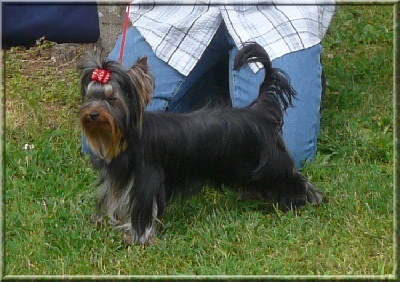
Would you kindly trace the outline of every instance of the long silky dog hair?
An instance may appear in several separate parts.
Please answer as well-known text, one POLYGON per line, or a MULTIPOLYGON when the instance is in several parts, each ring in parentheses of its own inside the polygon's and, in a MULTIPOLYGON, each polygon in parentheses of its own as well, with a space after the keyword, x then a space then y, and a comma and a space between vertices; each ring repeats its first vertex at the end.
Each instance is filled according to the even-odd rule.
POLYGON ((265 72, 265 78, 259 89, 259 97, 247 108, 204 108, 194 112, 181 114, 166 112, 148 112, 143 110, 151 98, 154 83, 145 57, 140 59, 128 71, 119 63, 92 56, 83 61, 79 68, 81 73, 82 106, 79 115, 82 127, 91 149, 94 166, 100 172, 98 198, 98 219, 106 215, 113 224, 126 231, 126 239, 129 243, 148 244, 153 243, 156 235, 156 222, 163 214, 167 201, 174 195, 194 190, 208 181, 218 188, 223 184, 230 186, 240 186, 250 191, 254 191, 266 198, 273 201, 283 210, 300 207, 308 203, 319 204, 324 196, 298 172, 282 138, 283 112, 292 104, 295 94, 285 73, 278 69, 273 68, 269 57, 263 48, 255 43, 247 43, 239 52, 235 60, 234 69, 239 70, 244 64, 257 62, 263 65, 265 72))

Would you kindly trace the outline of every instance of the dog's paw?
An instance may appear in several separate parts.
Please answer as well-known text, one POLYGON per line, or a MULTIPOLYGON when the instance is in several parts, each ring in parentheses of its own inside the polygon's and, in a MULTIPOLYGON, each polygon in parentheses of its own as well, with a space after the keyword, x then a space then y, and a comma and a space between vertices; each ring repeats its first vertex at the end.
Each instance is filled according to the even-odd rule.
POLYGON ((130 245, 134 244, 141 245, 149 246, 154 244, 156 240, 156 228, 154 224, 149 227, 146 227, 144 232, 142 232, 144 233, 140 235, 139 236, 137 231, 131 229, 130 232, 125 233, 123 239, 123 243, 126 245, 130 245))
POLYGON ((307 202, 312 204, 314 205, 318 205, 324 202, 327 202, 327 198, 323 195, 321 191, 317 190, 310 182, 306 182, 306 198, 307 202))
POLYGON ((95 225, 98 226, 102 227, 107 225, 107 221, 105 216, 102 214, 97 212, 97 213, 92 214, 90 218, 90 222, 95 225))
POLYGON ((283 211, 287 211, 291 209, 297 209, 302 207, 309 203, 313 205, 318 205, 322 203, 327 201, 326 197, 309 182, 304 180, 301 184, 301 189, 294 189, 281 191, 279 194, 277 204, 278 202, 279 208, 283 211))
POLYGON ((145 232, 141 235, 140 236, 136 236, 135 241, 138 244, 151 245, 155 242, 156 236, 156 228, 154 223, 150 226, 145 228, 145 232))

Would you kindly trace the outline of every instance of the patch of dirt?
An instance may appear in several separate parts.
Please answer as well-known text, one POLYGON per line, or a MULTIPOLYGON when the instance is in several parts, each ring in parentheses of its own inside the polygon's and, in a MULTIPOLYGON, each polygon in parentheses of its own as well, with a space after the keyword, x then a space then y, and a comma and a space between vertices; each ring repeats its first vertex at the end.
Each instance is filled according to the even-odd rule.
POLYGON ((96 43, 86 44, 68 43, 58 44, 41 39, 37 41, 36 45, 27 47, 23 46, 18 47, 14 47, 6 51, 10 59, 18 58, 22 63, 20 71, 23 76, 34 77, 37 70, 43 70, 49 68, 54 68, 61 76, 65 71, 67 69, 75 69, 77 62, 85 51, 98 51, 99 47, 96 43))

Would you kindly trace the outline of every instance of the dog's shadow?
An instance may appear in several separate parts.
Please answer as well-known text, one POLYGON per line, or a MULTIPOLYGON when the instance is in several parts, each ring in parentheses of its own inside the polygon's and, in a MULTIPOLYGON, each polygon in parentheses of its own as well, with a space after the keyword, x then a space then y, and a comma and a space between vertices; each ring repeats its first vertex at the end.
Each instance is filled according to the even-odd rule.
POLYGON ((206 224, 213 220, 212 217, 218 217, 218 221, 223 222, 228 222, 244 216, 247 214, 256 212, 264 215, 283 214, 273 202, 247 190, 237 187, 233 187, 218 189, 214 188, 211 184, 207 184, 201 193, 196 193, 190 197, 180 196, 175 197, 168 203, 165 214, 159 221, 158 232, 159 236, 163 236, 170 233, 179 234, 185 234, 197 224, 206 224))

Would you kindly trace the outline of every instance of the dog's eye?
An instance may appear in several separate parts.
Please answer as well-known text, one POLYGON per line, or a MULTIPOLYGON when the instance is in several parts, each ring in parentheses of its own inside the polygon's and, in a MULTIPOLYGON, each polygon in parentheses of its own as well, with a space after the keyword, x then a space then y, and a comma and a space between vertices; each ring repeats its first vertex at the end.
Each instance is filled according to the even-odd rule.
POLYGON ((113 101, 117 100, 117 98, 113 96, 109 97, 107 97, 108 102, 109 101, 113 101))

